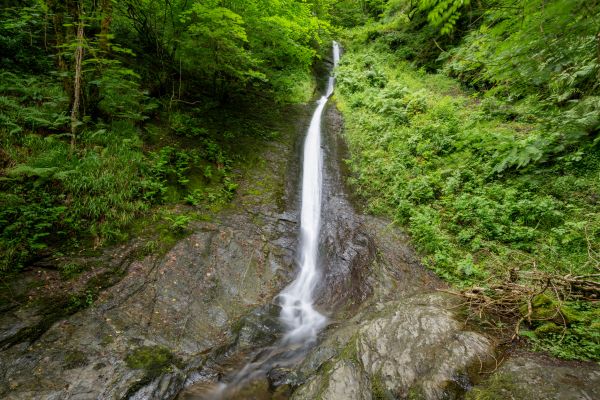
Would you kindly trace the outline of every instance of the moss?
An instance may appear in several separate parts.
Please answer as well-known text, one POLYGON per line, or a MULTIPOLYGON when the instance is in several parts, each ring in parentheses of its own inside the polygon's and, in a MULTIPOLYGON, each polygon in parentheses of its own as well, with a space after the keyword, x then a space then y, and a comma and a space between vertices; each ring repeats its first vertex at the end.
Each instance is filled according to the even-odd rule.
POLYGON ((359 360, 357 345, 357 335, 354 335, 347 343, 341 351, 339 357, 341 359, 350 361, 358 365, 360 361, 359 360))
POLYGON ((492 400, 516 398, 526 399, 532 397, 527 393, 523 392, 523 390, 514 384, 514 380, 511 376, 504 374, 495 374, 486 382, 482 385, 474 388, 465 395, 465 400, 492 400))
POLYGON ((584 313, 578 311, 567 304, 562 304, 560 307, 560 312, 567 322, 568 323, 573 323, 582 322, 586 320, 586 315, 585 317, 584 313))
POLYGON ((423 392, 422 388, 418 386, 414 386, 409 389, 407 398, 409 399, 407 400, 423 400, 427 399, 427 398, 423 392))
POLYGON ((65 370, 77 368, 87 365, 88 361, 87 356, 83 352, 78 350, 74 350, 66 354, 64 358, 64 366, 65 370))
POLYGON ((290 398, 291 397, 292 389, 291 385, 288 384, 284 384, 284 385, 277 387, 274 392, 271 399, 274 400, 286 400, 290 398))
MULTIPOLYGON (((552 321, 559 324, 569 324, 583 321, 586 317, 574 308, 565 303, 560 303, 554 298, 545 294, 537 295, 532 302, 532 310, 531 319, 541 321, 552 321)), ((519 308, 522 315, 527 315, 528 311, 526 303, 519 308)))
POLYGON ((172 365, 176 360, 174 356, 167 348, 160 346, 142 346, 131 352, 125 359, 127 366, 132 369, 144 370, 148 376, 157 376, 162 373, 171 371, 172 365))
POLYGON ((63 280, 69 280, 74 278, 80 274, 87 269, 86 266, 76 263, 67 263, 60 266, 59 269, 60 275, 63 280))
POLYGON ((329 387, 331 374, 332 374, 334 365, 332 361, 327 361, 319 367, 317 376, 319 380, 319 388, 317 393, 314 399, 322 399, 324 393, 327 389, 329 387))
POLYGON ((383 379, 380 374, 376 374, 370 378, 371 386, 371 395, 374 400, 391 400, 395 398, 386 387, 383 379))
POLYGON ((115 339, 114 338, 112 335, 107 335, 109 334, 105 335, 104 335, 101 340, 101 344, 104 346, 107 346, 113 343, 115 339))
POLYGON ((565 328, 559 326, 552 322, 549 322, 542 325, 541 325, 535 329, 535 333, 538 335, 544 335, 550 333, 561 333, 564 329, 565 328))

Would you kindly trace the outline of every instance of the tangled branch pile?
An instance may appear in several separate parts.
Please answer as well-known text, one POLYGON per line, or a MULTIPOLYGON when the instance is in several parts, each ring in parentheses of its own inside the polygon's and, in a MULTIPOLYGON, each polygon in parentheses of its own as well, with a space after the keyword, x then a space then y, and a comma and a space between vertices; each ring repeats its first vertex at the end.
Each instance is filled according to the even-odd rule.
POLYGON ((508 321, 513 328, 514 333, 510 339, 516 338, 519 334, 522 323, 526 321, 530 326, 546 322, 553 322, 566 327, 575 319, 570 310, 563 305, 567 301, 584 300, 596 305, 600 300, 600 273, 580 276, 564 275, 559 275, 537 270, 529 271, 522 271, 512 269, 506 282, 492 284, 487 287, 474 287, 460 291, 448 291, 453 294, 464 298, 470 310, 480 318, 491 317, 496 320, 508 321))

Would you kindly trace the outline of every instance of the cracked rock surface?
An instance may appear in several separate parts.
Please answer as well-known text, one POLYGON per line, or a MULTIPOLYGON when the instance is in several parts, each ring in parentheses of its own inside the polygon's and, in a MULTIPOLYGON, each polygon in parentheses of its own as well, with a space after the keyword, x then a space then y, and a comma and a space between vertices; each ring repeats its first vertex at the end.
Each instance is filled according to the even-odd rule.
POLYGON ((261 156, 265 162, 251 170, 238 189, 233 204, 214 217, 212 222, 195 222, 189 227, 192 234, 178 242, 165 255, 150 255, 137 260, 131 244, 107 250, 101 258, 103 263, 119 263, 119 278, 99 294, 91 306, 71 315, 44 320, 48 307, 15 307, 0 314, 0 399, 172 399, 181 390, 192 368, 198 364, 209 350, 239 339, 235 323, 257 308, 269 303, 288 281, 293 270, 297 239, 296 184, 298 172, 296 164, 297 138, 304 129, 304 109, 298 109, 295 116, 290 115, 291 126, 284 126, 282 139, 265 144, 261 156))
POLYGON ((448 399, 463 398, 480 366, 490 360, 494 352, 494 342, 481 334, 468 329, 459 319, 460 303, 451 296, 435 290, 441 283, 414 263, 414 258, 409 249, 398 246, 394 249, 388 247, 402 238, 400 233, 388 227, 383 221, 366 218, 362 229, 372 233, 379 251, 370 268, 373 296, 363 303, 357 313, 347 320, 342 315, 337 323, 330 327, 323 342, 308 355, 298 373, 300 385, 293 395, 293 399, 354 399, 389 398, 448 399), (408 274, 411 279, 400 280, 408 274))

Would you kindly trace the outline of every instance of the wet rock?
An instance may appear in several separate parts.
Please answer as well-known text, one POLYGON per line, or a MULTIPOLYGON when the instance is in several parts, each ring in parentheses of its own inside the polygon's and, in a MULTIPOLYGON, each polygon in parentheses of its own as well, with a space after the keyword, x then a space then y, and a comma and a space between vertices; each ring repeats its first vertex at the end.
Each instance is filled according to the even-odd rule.
POLYGON ((325 375, 317 376, 307 383, 294 393, 292 399, 297 400, 309 400, 317 398, 326 399, 370 400, 372 398, 370 384, 364 372, 353 363, 346 360, 340 360, 329 369, 325 375))
MULTIPOLYGON (((195 355, 221 343, 230 326, 256 305, 270 300, 282 285, 281 277, 272 271, 269 264, 270 245, 255 235, 236 229, 222 226, 215 229, 205 229, 180 242, 160 260, 146 259, 132 264, 126 277, 115 286, 103 293, 94 306, 54 325, 32 345, 14 346, 3 352, 0 370, 7 384, 0 385, 0 396, 12 399, 32 398, 31 394, 36 392, 36 398, 66 398, 116 398, 133 395, 143 398, 172 398, 183 386, 186 377, 173 358, 163 365, 160 372, 133 367, 127 363, 130 349, 140 347, 166 347, 185 365, 195 355)), ((245 329, 245 341, 257 338, 245 329)), ((286 262, 278 257, 281 264, 286 262)))
MULTIPOLYGON (((294 207, 295 194, 286 190, 286 171, 293 158, 295 132, 291 128, 281 140, 264 146, 264 157, 268 162, 254 169, 238 189, 239 193, 232 206, 214 217, 215 223, 195 222, 191 227, 194 233, 179 242, 163 256, 153 255, 138 260, 115 253, 119 267, 118 283, 102 292, 90 307, 69 316, 62 315, 48 322, 35 335, 19 336, 19 332, 40 325, 43 311, 21 308, 10 309, 1 315, 0 340, 8 340, 0 355, 0 397, 8 399, 117 399, 130 397, 140 399, 173 399, 192 375, 207 362, 207 354, 218 354, 221 348, 241 350, 272 341, 278 328, 273 321, 278 310, 269 304, 286 283, 293 271, 297 237, 297 214, 294 207), (133 352, 137 349, 157 349, 158 357, 133 352), (258 182, 264 184, 259 194, 251 190, 258 182)), ((217 367, 197 375, 217 379, 221 372, 217 367)), ((298 171, 291 167, 290 174, 296 175, 298 171)))
POLYGON ((143 385, 140 389, 126 396, 131 400, 157 400, 170 399, 175 397, 179 391, 186 377, 185 372, 178 370, 174 372, 161 375, 148 384, 143 385))
POLYGON ((370 389, 368 382, 364 373, 352 363, 344 360, 334 365, 329 376, 329 381, 323 393, 323 398, 328 399, 362 399, 369 400, 371 397, 370 389))
POLYGON ((40 325, 44 318, 39 309, 39 307, 26 307, 22 308, 18 308, 13 311, 12 310, 0 315, 0 347, 4 347, 10 344, 13 338, 16 338, 19 334, 19 332, 24 332, 28 330, 32 330, 36 327, 40 325))
POLYGON ((346 308, 359 305, 371 294, 369 267, 375 256, 376 251, 372 237, 365 232, 361 218, 355 212, 345 188, 345 179, 343 175, 343 163, 344 143, 341 133, 341 123, 340 116, 334 106, 327 106, 325 113, 326 129, 327 133, 324 137, 324 162, 322 196, 323 200, 322 209, 323 214, 320 238, 320 264, 322 268, 322 280, 316 290, 317 296, 316 304, 330 314, 342 307, 346 308))
POLYGON ((386 304, 381 316, 363 323, 358 331, 357 348, 357 355, 369 376, 379 376, 386 389, 401 397, 406 397, 411 390, 419 390, 425 399, 437 399, 442 397, 449 383, 455 381, 455 377, 465 373, 470 366, 485 360, 492 354, 493 347, 490 341, 478 333, 463 330, 463 324, 458 322, 451 308, 458 305, 439 293, 414 296, 404 301, 386 304))
POLYGON ((493 344, 485 337, 475 332, 466 331, 455 315, 456 303, 453 299, 438 293, 430 293, 407 298, 400 301, 381 303, 358 314, 342 329, 346 332, 333 341, 327 340, 309 355, 303 363, 311 365, 307 369, 315 367, 315 360, 319 360, 319 373, 299 388, 294 398, 308 398, 318 392, 325 399, 351 398, 364 399, 371 398, 371 392, 394 398, 406 398, 417 395, 424 399, 454 398, 464 392, 469 384, 468 375, 472 366, 479 366, 487 361, 493 352, 493 344), (329 358, 318 355, 331 352, 336 346, 335 355, 329 358))
POLYGON ((277 367, 272 369, 267 373, 267 377, 271 386, 276 387, 286 384, 290 383, 288 378, 293 372, 290 368, 277 367))
POLYGON ((238 349, 262 347, 268 346, 275 342, 279 336, 282 330, 279 319, 279 314, 280 308, 273 304, 269 304, 253 310, 247 315, 242 318, 233 328, 233 333, 237 336, 235 345, 238 349))
MULTIPOLYGON (((14 346, 2 353, 3 362, 0 371, 8 384, 0 386, 0 394, 9 398, 30 398, 34 390, 37 398, 71 396, 85 398, 117 398, 133 394, 132 389, 141 386, 139 398, 172 398, 182 387, 186 374, 167 374, 150 382, 148 372, 142 369, 133 369, 125 363, 129 349, 141 346, 163 346, 185 361, 225 340, 230 326, 255 306, 271 300, 283 284, 282 277, 273 272, 270 264, 275 258, 282 266, 287 262, 280 256, 282 249, 271 249, 272 245, 260 235, 242 230, 242 224, 235 228, 207 226, 179 243, 160 260, 147 259, 134 262, 123 280, 102 294, 93 307, 77 314, 53 326, 31 346, 14 346), (63 359, 70 354, 80 354, 79 359, 63 359)), ((259 333, 270 338, 268 329, 250 329, 248 324, 239 331, 239 340, 256 341, 259 333)), ((176 368, 175 364, 165 365, 165 371, 176 368)), ((294 249, 288 249, 290 259, 294 249)))
POLYGON ((500 367, 498 371, 483 383, 475 387, 467 396, 468 400, 508 399, 521 400, 588 400, 600 398, 600 367, 597 363, 567 362, 549 358, 539 354, 525 353, 519 353, 511 357, 500 367))

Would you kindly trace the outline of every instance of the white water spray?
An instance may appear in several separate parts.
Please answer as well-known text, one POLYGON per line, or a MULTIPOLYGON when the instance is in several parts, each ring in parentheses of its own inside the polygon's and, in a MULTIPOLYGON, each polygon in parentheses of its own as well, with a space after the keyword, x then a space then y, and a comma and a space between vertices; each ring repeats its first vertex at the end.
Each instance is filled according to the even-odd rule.
MULTIPOLYGON (((281 313, 280 317, 287 330, 283 341, 292 342, 310 342, 315 340, 318 333, 326 323, 327 318, 313 308, 313 292, 319 280, 319 272, 317 267, 320 225, 322 173, 321 134, 321 119, 324 108, 334 89, 334 77, 330 75, 326 93, 320 100, 311 120, 304 146, 301 215, 300 268, 297 278, 280 294, 281 313)), ((334 67, 338 65, 340 53, 338 42, 333 42, 333 55, 334 67)))
MULTIPOLYGON (((329 76, 326 94, 319 99, 309 127, 304 147, 301 215, 300 266, 300 270, 295 280, 279 294, 281 309, 280 319, 287 329, 281 341, 266 349, 253 361, 247 364, 239 371, 213 388, 198 395, 190 394, 191 398, 213 399, 238 398, 236 390, 245 383, 266 372, 275 365, 291 365, 308 346, 316 340, 318 332, 326 325, 327 318, 313 308, 313 292, 319 280, 318 259, 318 244, 320 228, 322 172, 321 137, 321 118, 325 106, 334 89, 334 76, 329 76)), ((339 44, 333 41, 333 54, 334 68, 338 64, 340 56, 339 44)))

